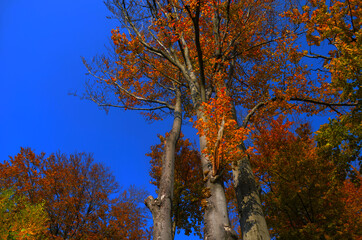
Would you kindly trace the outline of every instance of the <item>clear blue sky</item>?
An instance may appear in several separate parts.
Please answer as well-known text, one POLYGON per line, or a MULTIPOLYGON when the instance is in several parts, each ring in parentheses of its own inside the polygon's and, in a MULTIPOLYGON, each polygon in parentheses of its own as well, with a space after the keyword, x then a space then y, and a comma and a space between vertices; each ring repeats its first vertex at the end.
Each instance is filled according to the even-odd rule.
MULTIPOLYGON (((154 195, 154 189, 149 183, 149 160, 145 155, 153 144, 158 143, 157 133, 163 134, 170 129, 170 121, 146 123, 141 115, 131 111, 124 112, 113 108, 108 115, 91 102, 67 94, 71 92, 83 93, 86 70, 81 61, 81 55, 90 60, 94 55, 105 52, 105 46, 109 41, 111 29, 117 27, 117 22, 105 18, 110 15, 102 0, 64 0, 60 1, 42 0, 0 0, 0 110, 0 161, 6 160, 20 151, 20 147, 30 147, 37 153, 44 152, 48 154, 58 151, 63 153, 86 152, 94 153, 95 160, 103 163, 110 168, 119 183, 126 187, 132 184, 144 187, 154 195)), ((175 239, 186 239, 181 234, 175 239)))

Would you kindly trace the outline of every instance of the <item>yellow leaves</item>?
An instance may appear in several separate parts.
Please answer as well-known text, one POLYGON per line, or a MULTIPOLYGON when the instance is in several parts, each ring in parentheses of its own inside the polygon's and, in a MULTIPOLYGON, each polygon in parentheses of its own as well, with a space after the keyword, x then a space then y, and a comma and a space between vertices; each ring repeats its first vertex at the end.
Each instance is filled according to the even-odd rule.
POLYGON ((308 0, 306 5, 301 9, 301 13, 297 8, 292 11, 284 15, 296 23, 306 24, 304 26, 307 31, 307 40, 309 44, 319 46, 322 42, 327 40, 329 44, 335 47, 329 54, 329 58, 325 60, 323 67, 327 69, 331 74, 334 87, 341 87, 344 92, 342 95, 342 102, 351 99, 353 102, 358 92, 352 88, 348 82, 352 82, 355 86, 360 74, 361 64, 361 46, 360 42, 361 24, 362 2, 357 0, 349 1, 333 1, 328 4, 324 1, 308 0))
POLYGON ((8 189, 0 189, 0 239, 40 239, 42 234, 45 232, 48 226, 48 216, 44 208, 44 203, 33 204, 22 194, 16 194, 14 190, 8 189))
POLYGON ((309 11, 310 7, 306 5, 302 7, 302 10, 305 12, 309 11))

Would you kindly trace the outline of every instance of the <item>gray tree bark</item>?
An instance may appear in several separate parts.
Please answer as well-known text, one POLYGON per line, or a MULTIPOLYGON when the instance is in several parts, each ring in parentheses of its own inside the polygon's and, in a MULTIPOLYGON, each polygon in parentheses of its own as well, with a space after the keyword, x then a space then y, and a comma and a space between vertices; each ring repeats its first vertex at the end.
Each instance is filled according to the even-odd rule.
MULTIPOLYGON (((204 175, 205 186, 205 201, 203 206, 205 210, 204 219, 204 240, 218 240, 222 239, 229 240, 237 239, 237 235, 231 226, 228 214, 227 203, 223 181, 221 177, 212 175, 212 164, 208 157, 201 153, 201 161, 204 175)), ((201 152, 205 149, 207 144, 205 136, 200 136, 200 148, 201 152)), ((203 117, 202 113, 198 113, 199 117, 203 117)))
POLYGON ((162 170, 160 184, 159 189, 158 196, 155 200, 152 196, 147 197, 145 201, 146 206, 150 209, 153 219, 153 240, 172 240, 174 236, 173 232, 172 215, 173 187, 174 189, 174 175, 175 153, 175 147, 180 135, 182 121, 181 104, 181 94, 179 90, 177 90, 176 95, 176 101, 174 113, 174 117, 172 129, 166 137, 165 140, 165 147, 162 159, 162 170))
POLYGON ((259 195, 259 191, 256 182, 250 163, 248 155, 233 164, 232 169, 233 175, 234 187, 236 194, 240 224, 243 236, 243 240, 270 240, 270 236, 263 212, 259 195))
MULTIPOLYGON (((236 195, 238 209, 239 221, 241 228, 243 240, 270 240, 269 230, 268 229, 263 212, 260 198, 258 186, 256 180, 250 164, 249 156, 247 155, 232 164, 233 182, 234 188, 236 195)), ((233 113, 233 117, 237 122, 237 118, 235 106, 233 104, 232 109, 233 113)), ((245 153, 246 149, 244 143, 241 143, 240 147, 245 153)), ((240 127, 246 127, 244 124, 240 127)), ((259 107, 259 104, 256 109, 261 106, 261 103, 259 107)))

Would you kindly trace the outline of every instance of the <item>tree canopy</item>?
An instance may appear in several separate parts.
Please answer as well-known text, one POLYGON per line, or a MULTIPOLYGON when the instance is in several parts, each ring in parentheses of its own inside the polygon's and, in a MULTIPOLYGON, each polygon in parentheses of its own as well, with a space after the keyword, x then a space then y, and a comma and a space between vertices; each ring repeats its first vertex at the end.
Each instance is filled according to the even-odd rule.
MULTIPOLYGON (((245 143, 261 122, 274 121, 278 115, 290 115, 304 113, 311 115, 327 110, 339 115, 340 128, 350 128, 350 135, 342 137, 336 145, 340 146, 348 138, 352 146, 360 144, 360 137, 352 136, 360 126, 360 60, 360 44, 359 1, 351 1, 326 3, 308 0, 303 8, 277 1, 202 1, 198 0, 182 1, 127 1, 113 0, 105 3, 121 25, 112 31, 113 48, 109 57, 102 57, 87 66, 95 81, 88 93, 88 98, 102 106, 139 110, 153 119, 159 119, 163 109, 174 110, 175 88, 181 92, 183 117, 190 117, 199 133, 200 156, 205 194, 202 202, 204 213, 204 237, 210 239, 235 239, 236 235, 230 222, 224 184, 230 180, 234 188, 243 239, 269 239, 268 228, 265 221, 256 181, 249 161, 252 149, 246 147, 245 143), (300 36, 305 36, 309 46, 319 46, 323 41, 327 41, 336 48, 326 56, 306 50, 300 44, 300 36), (305 57, 325 59, 315 75, 311 64, 305 61, 305 57), (230 172, 233 179, 222 176, 230 172)), ((359 147, 353 147, 355 156, 359 154, 359 147)), ((349 166, 345 160, 339 160, 349 166)), ((326 126, 323 131, 328 131, 326 126)))
MULTIPOLYGON (((8 190, 4 192, 4 200, 11 200, 8 204, 5 211, 13 212, 11 205, 24 212, 14 215, 14 223, 18 223, 25 228, 27 222, 37 224, 28 230, 37 233, 41 230, 42 236, 48 239, 116 239, 123 236, 129 239, 147 239, 148 234, 146 226, 147 214, 141 203, 146 194, 143 190, 134 188, 122 191, 117 195, 120 189, 111 172, 100 163, 96 163, 91 155, 83 153, 72 154, 68 156, 58 153, 46 157, 44 153, 37 155, 29 148, 21 148, 20 153, 6 161, 0 164, 0 187, 7 189, 12 188, 14 193, 8 190), (24 204, 25 208, 20 208, 24 204)), ((32 234, 32 232, 24 232, 24 234, 32 234)), ((11 229, 20 226, 14 225, 11 229)), ((10 216, 5 213, 4 217, 10 216)), ((10 230, 16 231, 21 229, 10 230)))

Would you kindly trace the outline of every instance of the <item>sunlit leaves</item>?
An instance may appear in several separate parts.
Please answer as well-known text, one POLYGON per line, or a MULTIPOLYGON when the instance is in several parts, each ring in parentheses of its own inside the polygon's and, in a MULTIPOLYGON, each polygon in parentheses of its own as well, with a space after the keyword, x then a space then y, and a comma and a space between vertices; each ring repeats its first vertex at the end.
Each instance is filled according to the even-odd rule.
POLYGON ((361 19, 362 13, 362 8, 361 1, 357 0, 349 0, 345 1, 308 1, 301 11, 295 9, 287 15, 296 23, 300 24, 304 24, 307 33, 306 37, 309 44, 319 46, 323 43, 332 46, 327 56, 320 55, 311 49, 309 52, 313 57, 322 57, 325 61, 324 66, 331 74, 333 87, 344 89, 341 97, 342 101, 350 101, 354 102, 362 96, 360 80, 361 82, 362 56, 362 23, 361 19))
POLYGON ((207 155, 213 163, 213 168, 214 176, 224 166, 242 157, 243 153, 241 149, 238 147, 242 141, 246 139, 246 135, 248 134, 248 130, 238 127, 237 121, 233 117, 232 106, 230 97, 226 93, 226 88, 221 88, 215 98, 211 98, 209 103, 203 103, 202 108, 205 117, 199 119, 195 122, 195 126, 198 130, 198 134, 207 138, 207 148, 202 152, 207 155))
POLYGON ((49 220, 48 215, 44 209, 44 203, 32 204, 25 196, 21 194, 17 194, 11 189, 0 189, 0 239, 42 239, 45 237, 45 233, 47 229, 49 220))

